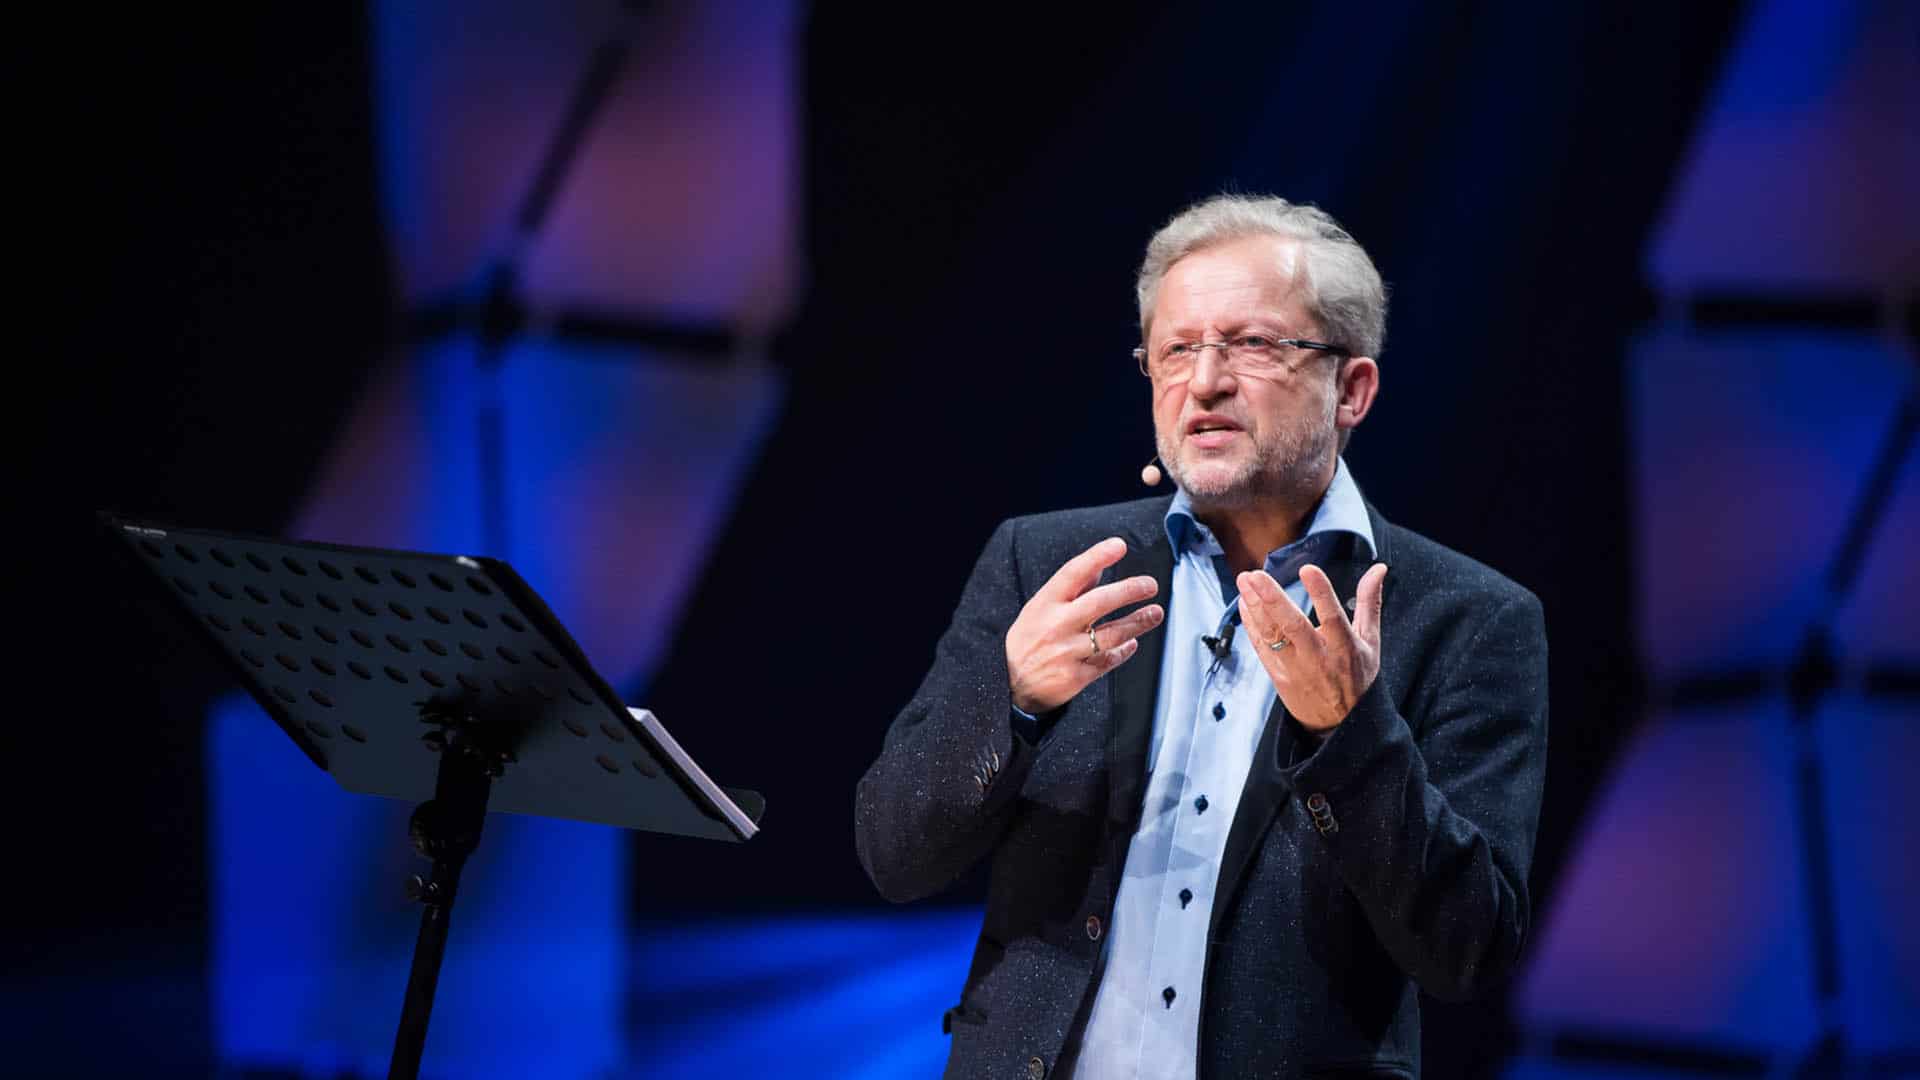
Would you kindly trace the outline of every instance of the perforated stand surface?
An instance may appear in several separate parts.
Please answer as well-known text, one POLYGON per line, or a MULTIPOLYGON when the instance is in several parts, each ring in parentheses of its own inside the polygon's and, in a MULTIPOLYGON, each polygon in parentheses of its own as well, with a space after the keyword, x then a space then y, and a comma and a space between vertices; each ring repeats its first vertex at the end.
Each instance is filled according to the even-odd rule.
MULTIPOLYGON (((634 719, 534 591, 504 561, 290 541, 131 522, 102 515, 133 557, 161 579, 174 600, 288 736, 347 790, 419 802, 432 798, 439 758, 432 733, 450 723, 484 724, 512 750, 493 782, 487 808, 723 840, 744 838, 634 719)), ((748 818, 758 821, 765 802, 753 791, 724 789, 748 818)))

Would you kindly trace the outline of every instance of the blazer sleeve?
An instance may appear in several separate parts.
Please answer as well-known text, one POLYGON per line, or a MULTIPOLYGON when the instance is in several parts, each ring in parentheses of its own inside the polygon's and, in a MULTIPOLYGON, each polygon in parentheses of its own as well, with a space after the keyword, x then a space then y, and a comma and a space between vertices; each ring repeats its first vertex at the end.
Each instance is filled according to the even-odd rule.
POLYGON ((1014 521, 1007 521, 997 528, 975 565, 948 629, 938 642, 934 662, 915 695, 893 721, 880 754, 858 783, 855 802, 856 844, 861 862, 881 895, 901 903, 931 895, 947 887, 992 848, 1012 817, 1016 801, 1036 748, 1014 734, 1004 636, 1026 601, 1018 571, 1014 521))
POLYGON ((1507 976, 1516 965, 1529 922, 1528 876, 1544 780, 1547 713, 1547 658, 1543 616, 1537 599, 1523 590, 1498 606, 1463 643, 1436 664, 1441 680, 1433 696, 1415 695, 1424 710, 1415 725, 1400 715, 1384 679, 1378 677, 1342 723, 1313 752, 1279 771, 1332 853, 1339 873, 1393 959, 1425 992, 1444 1000, 1466 999, 1507 976))

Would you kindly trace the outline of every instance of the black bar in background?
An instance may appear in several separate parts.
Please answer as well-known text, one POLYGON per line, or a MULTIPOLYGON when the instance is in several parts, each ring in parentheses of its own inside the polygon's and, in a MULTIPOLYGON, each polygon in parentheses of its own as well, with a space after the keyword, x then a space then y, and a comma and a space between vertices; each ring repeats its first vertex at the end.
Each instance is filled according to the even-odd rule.
POLYGON ((1886 302, 1877 296, 1841 294, 1794 296, 1722 293, 1701 293, 1690 298, 1686 305, 1690 322, 1699 329, 1783 328, 1872 331, 1881 327, 1886 302))
MULTIPOLYGON (((618 316, 595 311, 571 311, 553 316, 542 329, 544 334, 558 340, 580 343, 637 347, 669 353, 675 358, 719 362, 737 355, 743 339, 729 326, 654 318, 618 316)), ((504 306, 488 309, 454 303, 433 304, 413 311, 401 322, 404 341, 418 345, 464 333, 499 333, 504 326, 509 337, 523 332, 532 318, 524 306, 510 300, 504 306)))
POLYGON ((1551 1055, 1558 1060, 1607 1065, 1623 1065, 1680 1071, 1705 1076, 1730 1077, 1759 1077, 1769 1073, 1770 1061, 1765 1056, 1739 1050, 1579 1033, 1556 1035, 1551 1044, 1551 1055))

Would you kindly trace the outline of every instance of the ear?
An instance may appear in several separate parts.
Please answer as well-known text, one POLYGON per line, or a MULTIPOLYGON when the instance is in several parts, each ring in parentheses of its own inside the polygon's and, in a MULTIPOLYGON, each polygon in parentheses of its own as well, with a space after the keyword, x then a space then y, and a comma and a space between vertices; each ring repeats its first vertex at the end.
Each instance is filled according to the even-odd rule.
POLYGON ((1370 357, 1358 356, 1349 359, 1342 365, 1338 378, 1335 422, 1337 429, 1348 430, 1357 427, 1369 411, 1377 393, 1379 382, 1379 370, 1376 362, 1370 357))

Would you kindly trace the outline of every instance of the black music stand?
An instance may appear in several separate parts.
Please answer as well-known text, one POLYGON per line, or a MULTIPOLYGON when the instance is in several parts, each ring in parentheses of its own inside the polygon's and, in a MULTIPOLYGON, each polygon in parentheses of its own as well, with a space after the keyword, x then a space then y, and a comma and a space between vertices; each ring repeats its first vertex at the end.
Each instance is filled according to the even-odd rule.
POLYGON ((99 519, 133 560, 142 564, 266 711, 313 762, 348 790, 419 802, 408 827, 412 844, 433 866, 407 883, 410 896, 425 905, 390 1066, 389 1080, 417 1077, 460 873, 489 810, 556 817, 714 840, 743 841, 755 835, 765 802, 756 792, 718 787, 647 710, 626 708, 536 593, 504 561, 290 541, 131 522, 103 512, 99 519))

